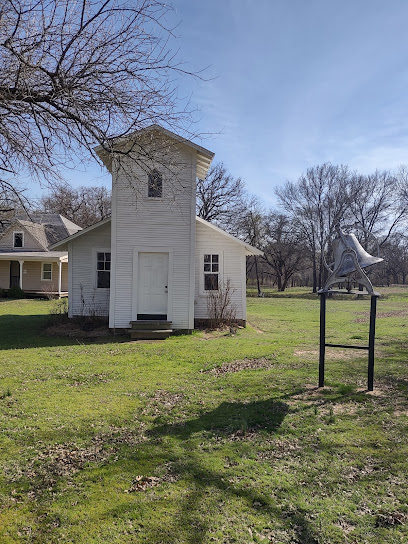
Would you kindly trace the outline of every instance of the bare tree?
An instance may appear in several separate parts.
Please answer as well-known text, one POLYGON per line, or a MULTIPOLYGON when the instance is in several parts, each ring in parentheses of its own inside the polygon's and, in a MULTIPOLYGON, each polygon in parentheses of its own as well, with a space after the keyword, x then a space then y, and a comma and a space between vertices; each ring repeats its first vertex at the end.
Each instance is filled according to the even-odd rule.
MULTIPOLYGON (((261 248, 265 245, 266 233, 265 217, 266 212, 259 199, 254 196, 247 198, 245 211, 240 215, 235 218, 234 225, 235 234, 239 237, 255 247, 261 248)), ((255 268, 258 296, 262 296, 260 277, 259 256, 254 256, 247 259, 247 279, 253 267, 255 268)))
MULTIPOLYGON (((113 152, 113 138, 125 136, 152 124, 161 124, 180 132, 191 118, 179 99, 175 83, 175 75, 187 73, 175 57, 169 45, 172 30, 166 27, 165 17, 169 7, 159 0, 52 0, 0 0, 0 170, 1 174, 0 191, 9 190, 21 196, 13 181, 19 172, 25 171, 38 178, 56 179, 61 165, 71 165, 73 155, 83 159, 94 155, 94 145, 100 145, 108 154, 113 152)), ((182 131, 188 137, 189 131, 182 131)))
POLYGON ((241 216, 244 212, 246 208, 246 202, 245 185, 241 178, 235 178, 229 173, 223 163, 218 163, 210 169, 206 178, 202 180, 198 180, 197 187, 197 215, 207 221, 215 223, 226 230, 235 232, 236 228, 237 217, 241 216))
POLYGON ((305 254, 301 231, 296 223, 288 217, 282 214, 272 212, 265 218, 266 226, 266 236, 267 240, 263 248, 264 252, 263 258, 268 266, 269 273, 273 278, 277 285, 279 291, 284 291, 293 275, 305 266, 305 254))
POLYGON ((81 227, 87 227, 110 216, 111 210, 111 194, 109 190, 104 187, 93 186, 89 187, 81 186, 77 188, 72 188, 66 184, 57 184, 49 194, 42 197, 37 212, 58 213, 66 217, 81 227))
MULTIPOLYGON (((383 276, 381 279, 388 284, 393 283, 397 284, 399 283, 406 284, 408 273, 408 237, 400 233, 393 233, 388 239, 381 248, 384 261, 382 268, 383 276)), ((382 272, 380 268, 374 272, 378 275, 382 272)))
POLYGON ((350 203, 353 197, 350 181, 351 174, 347 166, 326 163, 321 165, 310 168, 301 176, 297 182, 287 182, 284 188, 279 188, 276 192, 281 205, 298 225, 306 244, 313 267, 313 292, 323 285, 324 277, 323 254, 326 240, 334 231, 337 224, 344 220, 348 220, 350 216, 350 203))
MULTIPOLYGON (((355 227, 360 230, 359 239, 367 251, 371 233, 380 238, 381 245, 385 243, 407 216, 408 202, 403 199, 399 190, 400 184, 397 176, 388 171, 377 171, 372 174, 368 175, 354 175, 351 181, 352 186, 351 193, 353 197, 350 201, 350 209, 355 223, 355 227)), ((404 174, 400 169, 400 176, 404 174)))

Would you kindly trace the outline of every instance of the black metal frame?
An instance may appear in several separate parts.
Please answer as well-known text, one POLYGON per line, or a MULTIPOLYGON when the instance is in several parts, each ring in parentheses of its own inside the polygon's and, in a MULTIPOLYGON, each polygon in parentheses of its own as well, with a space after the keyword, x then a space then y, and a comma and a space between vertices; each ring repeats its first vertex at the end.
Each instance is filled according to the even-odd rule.
POLYGON ((368 391, 373 391, 374 370, 375 329, 377 300, 380 294, 375 292, 369 293, 358 291, 332 290, 323 289, 318 292, 320 299, 320 342, 319 365, 319 387, 324 387, 325 363, 325 348, 330 347, 368 350, 368 383, 367 387, 368 391), (326 343, 326 299, 329 294, 364 295, 370 295, 371 299, 370 310, 370 315, 369 338, 368 346, 360 346, 326 343))

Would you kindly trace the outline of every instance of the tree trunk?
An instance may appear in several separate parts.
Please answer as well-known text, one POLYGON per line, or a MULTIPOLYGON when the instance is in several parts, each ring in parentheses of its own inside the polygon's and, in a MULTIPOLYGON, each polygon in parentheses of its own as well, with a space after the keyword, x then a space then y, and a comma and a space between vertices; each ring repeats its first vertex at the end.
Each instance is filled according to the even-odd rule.
POLYGON ((258 263, 257 256, 254 257, 255 263, 255 267, 257 283, 258 297, 261 297, 262 295, 262 291, 261 291, 259 278, 258 263))
POLYGON ((313 265, 313 293, 316 293, 317 291, 317 268, 316 259, 316 255, 314 254, 312 259, 313 265))

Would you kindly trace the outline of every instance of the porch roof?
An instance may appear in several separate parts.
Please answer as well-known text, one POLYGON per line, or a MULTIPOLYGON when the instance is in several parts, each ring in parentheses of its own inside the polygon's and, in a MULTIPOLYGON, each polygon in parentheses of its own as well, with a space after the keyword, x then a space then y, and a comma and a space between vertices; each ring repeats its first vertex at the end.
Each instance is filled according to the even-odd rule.
POLYGON ((68 252, 53 251, 35 252, 19 252, 16 251, 12 252, 0 252, 0 260, 11 260, 16 261, 20 260, 29 261, 46 261, 57 262, 59 261, 64 262, 68 262, 68 252))

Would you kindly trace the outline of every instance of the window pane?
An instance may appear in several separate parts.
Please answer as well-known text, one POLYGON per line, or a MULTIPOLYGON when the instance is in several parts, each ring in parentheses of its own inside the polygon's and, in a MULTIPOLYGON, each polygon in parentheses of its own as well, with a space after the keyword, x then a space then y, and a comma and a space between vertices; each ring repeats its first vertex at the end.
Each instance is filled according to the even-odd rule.
POLYGON ((98 252, 97 255, 97 260, 100 261, 104 261, 104 256, 105 254, 101 252, 98 252))
POLYGON ((108 271, 98 271, 98 276, 97 287, 100 288, 109 288, 110 286, 110 272, 108 271))
POLYGON ((106 262, 105 265, 105 270, 110 271, 111 262, 110 264, 110 262, 106 262))
POLYGON ((162 197, 162 175, 156 170, 154 170, 148 174, 148 196, 150 197, 154 197, 158 198, 162 197))
POLYGON ((51 272, 45 271, 44 271, 43 275, 43 279, 46 280, 51 280, 51 272))
POLYGON ((204 271, 207 272, 211 272, 211 265, 209 264, 204 264, 204 271))
POLYGON ((98 260, 97 266, 97 270, 104 270, 104 264, 106 263, 99 261, 98 260))
POLYGON ((204 277, 204 289, 207 290, 218 290, 218 274, 205 274, 204 277))
POLYGON ((212 266, 212 272, 217 272, 219 271, 219 267, 218 263, 213 263, 212 266))
POLYGON ((44 263, 43 266, 43 270, 46 271, 51 271, 52 267, 52 264, 50 263, 44 263))
POLYGON ((211 255, 204 255, 204 263, 210 263, 211 261, 211 255))
POLYGON ((105 255, 105 260, 107 261, 111 261, 111 253, 107 253, 103 254, 105 255))
POLYGON ((217 263, 219 262, 219 258, 218 254, 214 254, 216 255, 212 255, 212 261, 213 263, 217 263))
POLYGON ((14 233, 14 247, 23 247, 23 233, 14 233))

